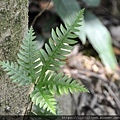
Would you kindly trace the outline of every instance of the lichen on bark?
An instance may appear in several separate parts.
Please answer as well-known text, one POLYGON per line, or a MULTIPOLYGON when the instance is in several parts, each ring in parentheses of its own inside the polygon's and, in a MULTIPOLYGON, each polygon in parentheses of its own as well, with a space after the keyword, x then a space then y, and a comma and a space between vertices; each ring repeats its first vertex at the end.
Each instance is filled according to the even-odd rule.
MULTIPOLYGON (((16 61, 16 55, 19 48, 19 45, 22 40, 24 36, 24 34, 27 30, 28 22, 28 0, 1 0, 0 3, 0 61, 5 60, 16 61)), ((11 82, 6 74, 5 74, 0 65, 0 115, 14 115, 18 114, 19 115, 25 112, 22 111, 25 110, 26 104, 27 106, 28 101, 27 97, 28 95, 27 91, 28 91, 27 87, 19 87, 18 85, 11 82)))

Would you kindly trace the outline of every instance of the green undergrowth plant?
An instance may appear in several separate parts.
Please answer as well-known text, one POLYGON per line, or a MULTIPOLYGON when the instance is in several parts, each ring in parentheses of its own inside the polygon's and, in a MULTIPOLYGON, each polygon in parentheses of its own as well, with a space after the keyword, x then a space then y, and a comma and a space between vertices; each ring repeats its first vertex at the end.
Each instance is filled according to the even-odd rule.
POLYGON ((76 80, 71 80, 73 79, 67 76, 62 73, 57 72, 60 68, 62 66, 65 64, 66 55, 70 53, 73 48, 71 45, 75 44, 77 42, 73 39, 77 37, 74 33, 78 31, 79 29, 77 28, 81 25, 81 21, 83 16, 84 9, 79 12, 74 14, 74 16, 71 16, 64 26, 61 24, 59 29, 57 26, 56 30, 52 29, 52 36, 49 40, 49 41, 48 45, 46 42, 45 47, 45 49, 38 49, 37 42, 32 40, 36 39, 35 38, 33 28, 31 27, 28 32, 21 44, 20 47, 18 54, 17 62, 4 61, 0 62, 0 63, 5 72, 6 71, 12 81, 15 82, 19 83, 20 86, 32 84, 34 85, 34 88, 30 95, 31 101, 34 103, 32 104, 38 106, 39 108, 52 113, 52 114, 56 114, 56 108, 57 104, 56 100, 54 96, 57 95, 63 95, 64 93, 68 94, 69 92, 73 93, 74 91, 77 92, 88 92, 88 90, 76 80))

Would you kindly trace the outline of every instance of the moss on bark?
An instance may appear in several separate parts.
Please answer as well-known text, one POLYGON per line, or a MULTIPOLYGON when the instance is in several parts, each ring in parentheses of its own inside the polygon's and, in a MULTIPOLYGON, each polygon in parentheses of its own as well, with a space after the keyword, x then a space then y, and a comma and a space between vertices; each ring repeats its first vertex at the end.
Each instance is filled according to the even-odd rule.
MULTIPOLYGON (((19 46, 20 43, 24 36, 24 34, 27 30, 28 22, 28 0, 1 0, 0 3, 0 60, 5 60, 16 61, 16 54, 18 50, 19 46)), ((14 84, 9 80, 7 74, 6 76, 2 70, 0 66, 0 115, 14 115, 18 114, 19 115, 25 112, 22 111, 24 110, 26 106, 28 101, 27 96, 28 96, 27 91, 27 87, 20 87, 16 85, 18 84, 14 84)))

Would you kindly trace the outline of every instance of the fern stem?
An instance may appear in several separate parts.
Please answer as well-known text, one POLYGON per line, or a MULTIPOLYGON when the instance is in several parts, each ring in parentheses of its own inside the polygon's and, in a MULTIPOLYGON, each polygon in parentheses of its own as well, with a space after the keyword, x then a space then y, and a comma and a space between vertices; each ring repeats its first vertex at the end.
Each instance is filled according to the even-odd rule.
POLYGON ((56 58, 54 56, 56 55, 54 54, 58 54, 55 52, 57 52, 59 48, 60 50, 62 43, 63 45, 63 42, 65 39, 67 35, 70 31, 70 29, 65 35, 63 39, 62 39, 60 43, 52 53, 51 57, 48 57, 50 58, 46 61, 46 65, 44 67, 43 65, 42 72, 41 70, 39 77, 40 75, 40 79, 38 81, 38 85, 40 80, 41 82, 43 78, 44 78, 45 74, 48 69, 49 66, 50 68, 51 60, 56 58), (54 57, 54 58, 53 59, 53 57, 54 57))

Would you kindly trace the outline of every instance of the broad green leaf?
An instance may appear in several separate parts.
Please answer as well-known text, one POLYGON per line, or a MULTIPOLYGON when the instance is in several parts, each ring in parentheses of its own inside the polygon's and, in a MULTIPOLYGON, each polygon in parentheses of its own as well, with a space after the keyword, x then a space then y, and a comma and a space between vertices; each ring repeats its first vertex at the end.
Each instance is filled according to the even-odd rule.
POLYGON ((96 7, 100 5, 101 0, 83 0, 86 4, 88 6, 92 7, 96 7))
POLYGON ((85 44, 86 42, 86 34, 85 27, 85 23, 84 19, 82 19, 81 26, 79 28, 79 32, 75 32, 76 36, 77 34, 78 36, 82 42, 82 44, 85 44))
POLYGON ((69 3, 68 0, 53 0, 54 4, 55 4, 55 8, 58 14, 63 21, 64 21, 69 18, 67 17, 69 16, 75 12, 78 12, 80 10, 79 5, 76 0, 69 0, 69 3))
POLYGON ((42 48, 43 47, 45 42, 45 38, 40 34, 36 34, 37 38, 36 36, 36 40, 38 44, 38 48, 42 48))
POLYGON ((115 68, 117 65, 117 61, 113 51, 111 39, 111 36, 108 30, 107 29, 95 15, 90 12, 86 12, 85 17, 85 27, 87 36, 90 42, 97 52, 98 52, 101 59, 105 66, 111 68, 111 69, 115 69, 115 68))
MULTIPOLYGON (((55 4, 55 8, 57 13, 64 22, 66 22, 69 18, 72 14, 73 15, 80 10, 80 7, 76 0, 69 0, 69 2, 66 0, 53 0, 54 4, 55 4)), ((75 32, 76 36, 77 34, 78 36, 81 40, 84 45, 86 41, 86 37, 84 23, 84 19, 82 23, 81 21, 81 26, 79 28, 80 31, 79 32, 75 32)))

